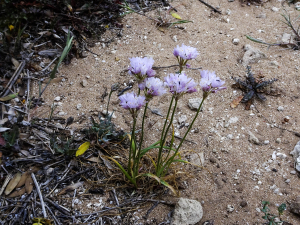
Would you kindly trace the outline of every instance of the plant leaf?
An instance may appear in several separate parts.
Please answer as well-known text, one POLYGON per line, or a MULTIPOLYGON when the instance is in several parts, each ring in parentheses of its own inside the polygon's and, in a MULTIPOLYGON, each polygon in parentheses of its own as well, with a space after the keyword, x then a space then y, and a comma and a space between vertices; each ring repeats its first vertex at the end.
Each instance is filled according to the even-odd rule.
POLYGON ((90 146, 90 142, 86 142, 81 145, 80 146, 76 152, 76 157, 81 155, 85 153, 85 152, 90 146))
POLYGON ((280 214, 281 216, 286 208, 286 204, 284 203, 282 204, 278 207, 279 216, 280 214))
POLYGON ((0 101, 7 101, 15 98, 18 97, 18 93, 14 93, 9 95, 8 95, 4 97, 0 98, 0 101))
POLYGON ((243 98, 243 95, 241 95, 239 96, 230 103, 231 108, 236 108, 239 103, 240 103, 243 98))
POLYGON ((179 195, 174 188, 165 181, 161 179, 155 175, 150 173, 147 173, 143 174, 143 176, 147 176, 156 180, 157 182, 158 180, 158 183, 162 184, 168 188, 177 196, 179 196, 179 195))
POLYGON ((22 175, 19 171, 18 173, 16 173, 12 179, 11 179, 6 188, 4 193, 6 194, 4 195, 9 195, 14 188, 16 187, 20 180, 22 175))
POLYGON ((58 195, 65 194, 66 192, 74 190, 82 186, 83 184, 83 182, 80 182, 73 184, 66 187, 61 190, 58 194, 58 195))
POLYGON ((106 157, 108 158, 114 162, 120 169, 127 178, 128 179, 134 184, 136 184, 134 181, 123 167, 114 159, 110 157, 106 157))
POLYGON ((175 18, 181 20, 182 19, 176 12, 172 12, 171 15, 175 18))

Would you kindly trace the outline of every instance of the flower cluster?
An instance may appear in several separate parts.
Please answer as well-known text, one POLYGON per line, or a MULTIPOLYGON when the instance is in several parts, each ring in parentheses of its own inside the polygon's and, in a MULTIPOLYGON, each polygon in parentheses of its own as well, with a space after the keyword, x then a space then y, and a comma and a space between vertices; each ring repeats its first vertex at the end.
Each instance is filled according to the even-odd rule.
POLYGON ((169 76, 165 77, 165 84, 169 89, 169 90, 177 99, 181 96, 186 93, 192 93, 197 91, 195 87, 197 85, 193 79, 189 78, 183 73, 179 74, 170 74, 169 76))
POLYGON ((138 85, 140 89, 140 90, 144 90, 147 101, 148 100, 152 99, 155 96, 160 96, 166 93, 166 90, 162 81, 158 78, 151 77, 146 79, 143 82, 138 85))
POLYGON ((121 106, 125 109, 134 110, 134 109, 138 110, 145 105, 145 96, 138 96, 133 92, 129 93, 127 93, 120 96, 119 98, 121 102, 120 103, 121 106))
POLYGON ((216 76, 215 72, 211 72, 207 70, 203 70, 201 71, 200 72, 201 78, 200 85, 204 93, 216 93, 216 92, 227 88, 225 87, 221 86, 225 84, 225 81, 223 81, 218 77, 216 76))
POLYGON ((177 46, 174 50, 173 53, 175 57, 176 57, 180 56, 179 57, 185 60, 189 60, 194 59, 198 56, 199 52, 198 54, 197 49, 189 46, 187 46, 183 44, 182 44, 181 48, 178 44, 177 46))
POLYGON ((136 57, 134 58, 130 58, 130 61, 129 74, 136 76, 137 80, 138 78, 139 83, 143 81, 146 77, 151 77, 155 76, 156 73, 152 68, 154 61, 152 58, 144 57, 145 58, 136 57))

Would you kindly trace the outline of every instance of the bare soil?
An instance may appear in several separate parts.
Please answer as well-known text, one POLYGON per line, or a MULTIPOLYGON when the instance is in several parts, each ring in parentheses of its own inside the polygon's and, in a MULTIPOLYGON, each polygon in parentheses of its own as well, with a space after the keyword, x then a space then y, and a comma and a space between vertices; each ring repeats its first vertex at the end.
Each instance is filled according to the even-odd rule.
MULTIPOLYGON (((190 177, 185 180, 180 191, 180 196, 201 201, 205 214, 199 224, 209 220, 214 220, 214 224, 261 224, 266 221, 262 220, 263 213, 256 210, 262 206, 261 202, 266 200, 272 203, 270 208, 276 213, 276 207, 282 203, 289 203, 299 195, 299 176, 289 173, 294 170, 293 159, 290 153, 299 139, 293 133, 271 126, 275 124, 300 133, 299 120, 300 102, 299 51, 267 46, 252 42, 245 37, 246 34, 273 43, 281 41, 282 33, 292 33, 282 21, 283 8, 294 18, 300 15, 292 6, 274 0, 258 6, 252 5, 243 7, 239 1, 230 2, 226 1, 210 0, 208 3, 222 10, 222 15, 214 12, 197 0, 176 0, 171 3, 182 18, 194 22, 159 30, 152 20, 137 14, 129 14, 123 19, 124 27, 123 35, 107 46, 99 42, 91 50, 99 56, 89 53, 85 59, 74 59, 70 65, 61 67, 57 76, 65 78, 63 82, 51 84, 44 93, 45 104, 32 114, 38 116, 46 116, 55 97, 60 96, 62 104, 54 112, 66 118, 72 115, 76 119, 85 115, 86 120, 72 125, 74 129, 86 127, 90 122, 88 117, 102 111, 106 106, 108 98, 100 101, 106 87, 109 91, 113 83, 120 83, 122 90, 134 78, 125 72, 129 64, 129 58, 148 56, 153 57, 156 67, 173 65, 177 62, 172 53, 175 46, 183 43, 197 48, 200 53, 196 60, 191 62, 192 66, 214 71, 222 79, 226 81, 227 90, 209 96, 199 117, 194 125, 200 131, 189 133, 188 139, 198 144, 185 143, 182 149, 182 157, 189 160, 193 154, 203 152, 205 159, 205 166, 212 174, 207 171, 182 165, 182 168, 190 173, 190 177), (265 79, 277 78, 276 87, 282 90, 280 96, 267 96, 267 102, 255 101, 250 110, 244 110, 244 103, 233 109, 230 106, 231 101, 243 93, 230 87, 234 82, 231 77, 245 78, 246 68, 240 63, 244 53, 243 46, 249 44, 265 53, 267 58, 251 65, 254 73, 263 75, 265 79), (249 131, 259 138, 263 144, 257 146, 249 141, 249 131), (274 152, 287 154, 286 158, 271 159, 274 152), (227 205, 235 207, 233 212, 227 212, 227 205), (235 46, 232 42, 235 37, 241 41, 235 46), (286 123, 282 123, 286 115, 291 119, 286 123), (87 80, 87 86, 83 87, 81 81, 87 80), (240 206, 243 201, 248 202, 245 207, 240 206), (272 7, 277 7, 280 11, 274 12, 272 7), (283 111, 278 110, 279 105, 283 107, 283 111), (77 109, 78 104, 83 106, 77 109)), ((148 208, 135 213, 139 218, 123 224, 157 224, 166 221, 170 208, 160 204, 152 211, 147 220, 143 220, 142 216, 148 208)), ((120 107, 118 97, 113 93, 110 107, 116 117, 112 121, 120 128, 129 131, 132 123, 130 113, 120 107)), ((147 128, 145 145, 159 139, 163 123, 162 118, 149 112, 146 120, 147 128)), ((101 199, 107 205, 107 197, 94 196, 91 200, 81 196, 81 204, 74 205, 84 213, 92 212, 100 209, 103 204, 93 205, 101 199)), ((184 96, 180 101, 176 116, 186 115, 189 123, 195 113, 188 106, 188 99, 202 96, 201 91, 184 96)), ((165 116, 171 96, 166 94, 163 98, 155 98, 150 104, 150 109, 159 109, 165 116)), ((300 218, 286 211, 282 218, 293 225, 300 224, 300 218)), ((177 68, 157 69, 157 77, 162 79, 169 73, 175 72, 177 68)), ((200 73, 196 70, 185 70, 196 81, 200 81, 200 73)), ((188 128, 184 127, 176 130, 181 137, 188 128)), ((156 10, 146 14, 154 18, 158 15, 156 10)), ((38 85, 34 83, 33 94, 38 95, 38 85)), ((174 199, 171 193, 162 199, 174 199)), ((165 20, 174 20, 169 14, 165 20)))

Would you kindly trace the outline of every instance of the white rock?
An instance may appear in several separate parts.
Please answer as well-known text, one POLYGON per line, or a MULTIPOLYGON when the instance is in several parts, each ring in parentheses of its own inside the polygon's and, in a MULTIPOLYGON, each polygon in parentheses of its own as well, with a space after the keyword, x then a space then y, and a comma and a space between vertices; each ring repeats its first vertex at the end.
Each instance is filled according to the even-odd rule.
POLYGON ((297 172, 295 170, 293 170, 289 172, 291 173, 289 174, 295 175, 297 172))
POLYGON ((284 107, 282 106, 280 106, 276 109, 279 111, 284 111, 284 107))
POLYGON ((178 119, 178 123, 181 124, 187 120, 187 116, 185 115, 181 115, 178 119))
MULTIPOLYGON (((190 108, 191 109, 197 110, 199 107, 201 103, 202 99, 198 98, 192 98, 194 99, 189 99, 188 101, 188 105, 190 108)), ((203 110, 203 106, 202 105, 201 110, 203 110)))
POLYGON ((266 145, 267 145, 271 142, 269 140, 265 140, 264 143, 266 145))
POLYGON ((54 101, 60 101, 61 100, 60 96, 58 96, 54 98, 54 101))
POLYGON ((281 42, 284 44, 288 44, 292 42, 292 35, 288 33, 284 33, 282 36, 281 42))
POLYGON ((57 114, 60 116, 62 116, 66 114, 66 113, 62 111, 57 114))
POLYGON ((284 159, 288 156, 286 154, 282 153, 276 153, 276 156, 280 158, 280 159, 284 159))
POLYGON ((78 103, 80 104, 76 104, 78 105, 76 107, 78 111, 82 106, 82 104, 78 103))
POLYGON ((227 212, 233 212, 234 210, 234 206, 230 205, 227 205, 227 212))
POLYGON ((228 123, 232 124, 230 123, 235 123, 240 119, 237 117, 231 117, 228 122, 228 123))
POLYGON ((259 139, 250 131, 249 132, 249 141, 255 144, 259 145, 260 143, 259 139))
POLYGON ((295 3, 295 8, 296 10, 300 10, 300 2, 296 2, 298 3, 295 3))
POLYGON ((238 38, 234 38, 232 41, 232 42, 234 45, 238 45, 240 41, 238 38))
POLYGON ((274 12, 278 12, 279 10, 279 8, 273 7, 272 8, 273 13, 274 12))
POLYGON ((202 219, 203 215, 203 210, 200 202, 193 200, 184 198, 180 198, 177 204, 176 204, 174 212, 172 225, 193 225, 197 223, 202 219))
POLYGON ((82 80, 81 85, 84 87, 86 87, 88 84, 87 80, 82 80))
POLYGON ((175 34, 172 39, 173 39, 174 42, 177 42, 177 36, 175 34))

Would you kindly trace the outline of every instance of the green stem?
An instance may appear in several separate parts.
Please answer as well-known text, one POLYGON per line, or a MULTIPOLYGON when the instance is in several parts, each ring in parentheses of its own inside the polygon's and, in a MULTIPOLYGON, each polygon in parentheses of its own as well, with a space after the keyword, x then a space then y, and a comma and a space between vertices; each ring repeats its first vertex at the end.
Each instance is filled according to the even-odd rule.
POLYGON ((139 167, 140 155, 143 141, 144 135, 144 122, 145 118, 148 105, 149 102, 147 102, 145 106, 142 122, 142 126, 141 137, 140 141, 139 146, 137 157, 137 161, 135 163, 136 166, 134 176, 137 176, 138 174, 139 167))
POLYGON ((167 136, 169 130, 172 124, 174 116, 178 101, 179 100, 175 98, 175 103, 171 117, 169 124, 166 130, 165 131, 164 137, 161 143, 161 147, 159 151, 159 154, 157 162, 157 174, 155 175, 160 176, 161 173, 158 171, 162 170, 160 168, 162 165, 161 160, 162 152, 167 136))
POLYGON ((203 103, 207 96, 206 94, 206 97, 204 96, 199 107, 195 116, 190 126, 189 126, 187 131, 184 136, 181 140, 181 141, 172 157, 170 157, 170 158, 161 169, 159 172, 160 173, 161 173, 165 170, 166 171, 168 171, 170 165, 174 159, 178 152, 185 139, 187 135, 191 129, 194 123, 197 118, 200 111, 203 103))
MULTIPOLYGON (((165 131, 166 126, 169 116, 172 106, 174 100, 174 96, 173 95, 171 101, 168 111, 167 116, 164 123, 163 129, 161 135, 160 141, 161 145, 160 150, 159 148, 158 161, 156 162, 159 162, 160 161, 161 153, 164 143, 162 142, 164 133, 165 131)), ((157 163, 157 167, 156 170, 157 172, 159 168, 158 167, 159 164, 157 163)))
POLYGON ((128 169, 128 174, 131 174, 133 179, 135 180, 135 178, 132 173, 131 166, 131 158, 133 157, 134 160, 135 154, 136 151, 132 152, 132 147, 135 135, 135 131, 136 121, 135 113, 132 113, 133 119, 133 126, 131 138, 130 149, 129 154, 128 169))

